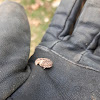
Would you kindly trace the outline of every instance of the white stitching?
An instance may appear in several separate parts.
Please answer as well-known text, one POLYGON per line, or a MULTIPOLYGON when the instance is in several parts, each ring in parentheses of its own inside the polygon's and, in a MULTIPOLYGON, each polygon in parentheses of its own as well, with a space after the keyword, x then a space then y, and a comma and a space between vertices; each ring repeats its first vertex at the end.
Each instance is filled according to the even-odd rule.
POLYGON ((98 72, 100 72, 99 70, 92 68, 94 67, 86 66, 82 65, 74 62, 70 60, 59 54, 55 51, 48 48, 44 46, 39 45, 36 47, 47 52, 50 51, 55 54, 62 58, 63 59, 67 61, 68 61, 68 62, 81 67, 84 68, 98 72))

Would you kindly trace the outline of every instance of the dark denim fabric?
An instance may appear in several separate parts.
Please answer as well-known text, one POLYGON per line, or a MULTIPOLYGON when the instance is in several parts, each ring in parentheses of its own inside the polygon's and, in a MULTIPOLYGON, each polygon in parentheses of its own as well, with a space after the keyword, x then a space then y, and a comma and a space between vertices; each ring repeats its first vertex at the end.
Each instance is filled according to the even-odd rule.
POLYGON ((30 31, 29 26, 26 15, 25 16, 24 9, 18 4, 13 2, 7 1, 0 5, 0 33, 1 31, 0 38, 0 48, 1 46, 0 55, 0 65, 1 63, 0 70, 0 100, 100 100, 100 0, 62 0, 59 6, 56 11, 54 16, 41 42, 37 47, 33 56, 28 60, 30 41, 30 31), (35 66, 34 63, 37 58, 50 58, 53 62, 53 67, 50 69, 44 69, 39 66, 35 66), (81 11, 81 4, 82 6, 84 1, 86 3, 81 11))
POLYGON ((78 65, 72 62, 58 54, 56 52, 46 48, 42 47, 38 47, 36 50, 35 54, 31 58, 29 62, 30 62, 30 64, 32 71, 29 78, 28 79, 16 92, 12 94, 12 96, 7 100, 94 100, 100 100, 100 72, 97 71, 93 69, 88 68, 85 66, 78 65), (42 57, 45 57, 51 59, 52 59, 53 63, 54 63, 52 68, 50 69, 45 69, 45 70, 39 66, 35 66, 34 63, 35 59, 40 58, 42 57))
POLYGON ((0 6, 0 100, 4 100, 14 92, 20 85, 24 83, 27 78, 29 77, 30 73, 31 72, 30 67, 27 66, 28 58, 29 58, 30 44, 30 30, 27 18, 24 10, 23 7, 16 3, 15 2, 5 1, 0 6))

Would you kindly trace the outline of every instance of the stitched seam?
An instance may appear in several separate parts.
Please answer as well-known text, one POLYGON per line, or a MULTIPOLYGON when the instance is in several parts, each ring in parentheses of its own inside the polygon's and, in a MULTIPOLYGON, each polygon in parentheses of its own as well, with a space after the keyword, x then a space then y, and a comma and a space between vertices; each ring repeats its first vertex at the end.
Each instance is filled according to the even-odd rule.
POLYGON ((62 41, 60 40, 57 41, 57 42, 53 44, 53 46, 49 49, 51 49, 58 43, 62 41))
POLYGON ((61 33, 60 31, 57 37, 58 39, 59 37, 59 36, 63 31, 64 30, 68 19, 71 14, 72 11, 77 1, 77 0, 74 2, 74 3, 72 8, 67 18, 66 19, 63 29, 62 28, 61 33))
POLYGON ((54 27, 59 29, 60 28, 61 30, 62 26, 55 24, 50 24, 49 28, 50 27, 54 27))
MULTIPOLYGON (((66 24, 67 21, 74 7, 74 6, 77 1, 77 0, 75 2, 75 3, 74 3, 72 8, 67 18, 66 18, 64 26, 62 30, 58 33, 57 38, 59 39, 60 32, 61 34, 65 28, 66 24)), ((57 14, 59 13, 54 13, 57 14)), ((62 13, 61 12, 61 14, 62 14, 62 13)), ((51 24, 51 26, 52 26, 52 25, 51 24)), ((61 39, 60 38, 60 40, 61 40, 61 39)))
POLYGON ((59 54, 57 52, 46 47, 41 45, 39 45, 36 47, 42 50, 48 52, 46 51, 50 51, 58 56, 72 64, 76 65, 82 68, 89 69, 87 70, 92 70, 98 72, 100 72, 100 71, 90 66, 86 66, 81 64, 79 64, 70 60, 59 54))
POLYGON ((47 31, 46 34, 50 34, 50 35, 56 38, 57 37, 52 34, 50 33, 52 32, 47 31))
POLYGON ((63 12, 58 12, 55 14, 61 14, 66 16, 67 13, 63 12))
MULTIPOLYGON (((59 38, 59 36, 63 31, 65 29, 66 23, 69 17, 70 16, 73 9, 77 1, 77 0, 74 2, 74 3, 72 8, 67 18, 66 19, 63 29, 60 31, 57 37, 57 38, 60 40, 56 42, 50 49, 52 49, 56 44, 62 40, 63 42, 63 40, 59 38)), ((58 28, 62 28, 58 25, 56 26, 57 25, 52 25, 51 23, 50 27, 54 27, 53 26, 58 28)), ((60 14, 58 13, 60 12, 56 13, 56 14, 60 14)), ((62 14, 61 11, 60 13, 62 14)), ((50 32, 49 31, 49 33, 50 33, 50 32)))
POLYGON ((94 40, 95 38, 99 33, 98 31, 98 34, 95 35, 94 39, 90 42, 88 46, 84 52, 81 56, 79 60, 78 61, 79 63, 85 54, 86 54, 89 47, 94 40))

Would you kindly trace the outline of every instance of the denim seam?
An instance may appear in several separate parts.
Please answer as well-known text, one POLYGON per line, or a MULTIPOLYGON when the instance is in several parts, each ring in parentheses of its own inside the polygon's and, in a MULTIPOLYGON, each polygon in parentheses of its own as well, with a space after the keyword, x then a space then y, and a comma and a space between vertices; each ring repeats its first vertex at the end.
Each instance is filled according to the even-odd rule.
POLYGON ((96 34, 94 38, 90 43, 86 49, 82 55, 81 53, 81 56, 78 62, 80 62, 84 56, 87 52, 92 42, 93 41, 94 41, 95 37, 97 37, 99 33, 100 35, 100 32, 97 34, 96 34))
POLYGON ((100 71, 90 66, 86 66, 72 61, 57 53, 57 52, 46 47, 41 45, 39 45, 36 47, 42 50, 47 52, 50 51, 58 56, 63 59, 67 61, 72 64, 76 65, 82 68, 89 69, 87 70, 92 70, 98 72, 100 72, 100 71))

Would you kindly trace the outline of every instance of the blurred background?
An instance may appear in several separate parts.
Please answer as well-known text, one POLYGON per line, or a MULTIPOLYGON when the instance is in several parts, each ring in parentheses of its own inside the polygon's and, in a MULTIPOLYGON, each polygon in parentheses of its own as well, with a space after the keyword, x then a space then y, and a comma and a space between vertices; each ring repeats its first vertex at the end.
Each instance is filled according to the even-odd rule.
MULTIPOLYGON (((47 31, 48 25, 49 25, 52 18, 57 7, 60 3, 60 0, 10 0, 13 1, 17 2, 24 6, 25 10, 26 10, 26 14, 27 14, 31 29, 31 44, 30 53, 30 57, 34 52, 35 48, 40 42, 42 38, 45 33, 46 29, 47 31)), ((5 0, 0 0, 0 4, 1 3, 5 0)))

